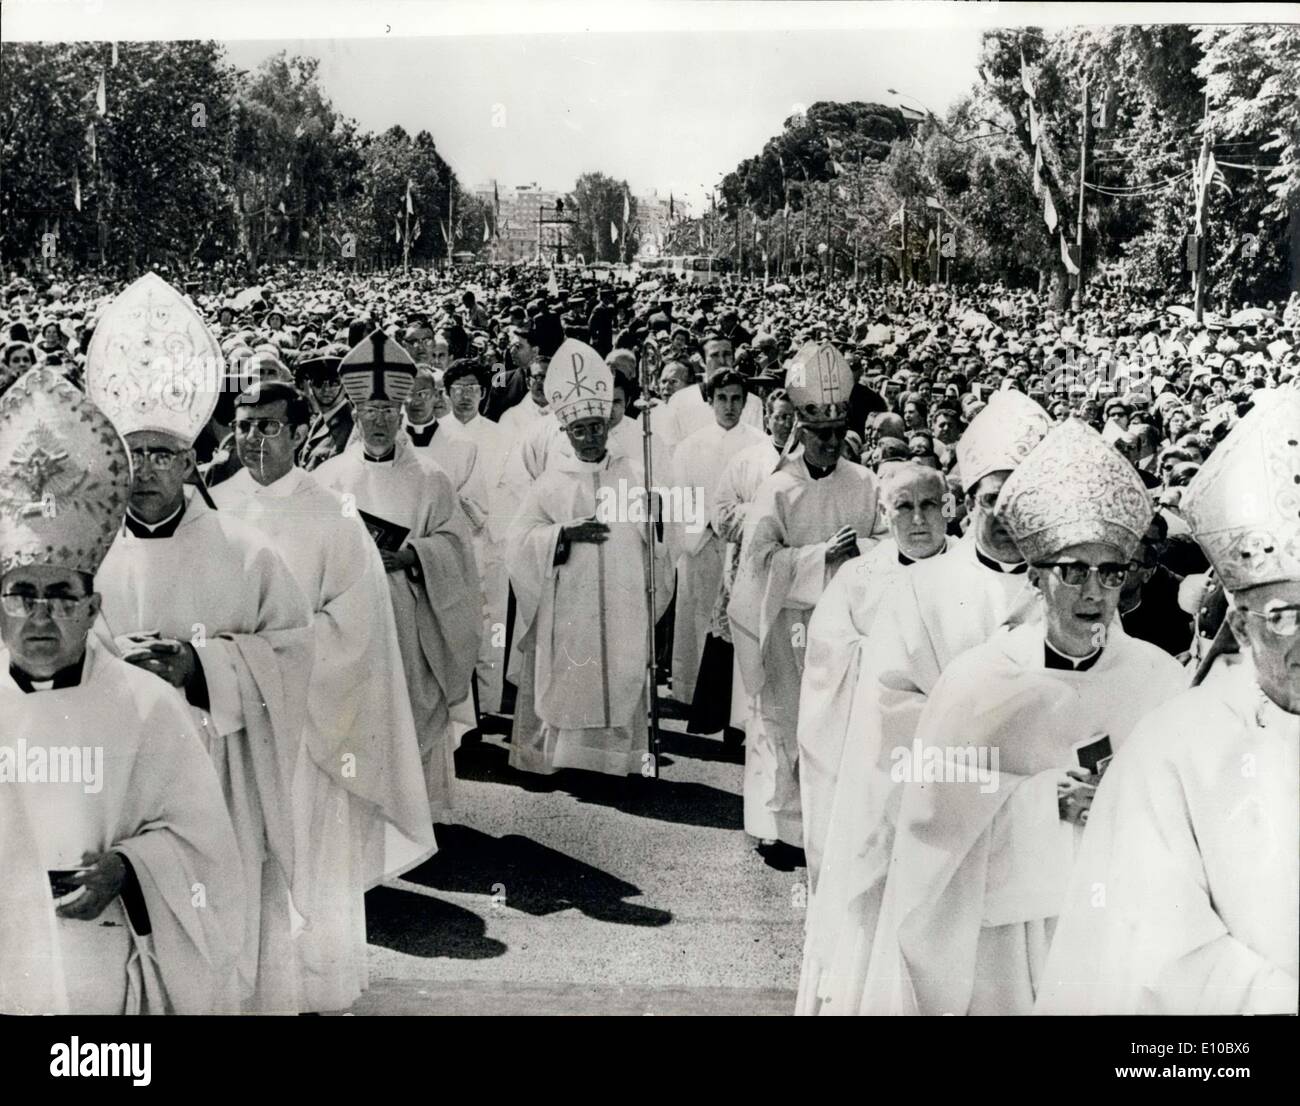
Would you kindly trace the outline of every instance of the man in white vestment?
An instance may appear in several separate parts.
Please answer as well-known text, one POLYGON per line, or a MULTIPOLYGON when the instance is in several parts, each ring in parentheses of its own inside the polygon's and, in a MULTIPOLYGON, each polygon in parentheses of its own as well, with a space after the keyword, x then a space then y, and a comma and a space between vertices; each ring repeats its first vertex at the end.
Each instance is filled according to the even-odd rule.
POLYGON ((308 922, 294 942, 300 964, 304 1011, 346 1010, 367 986, 364 891, 427 858, 435 849, 417 740, 382 560, 357 513, 346 509, 343 499, 293 463, 306 432, 309 413, 305 398, 290 385, 269 382, 238 396, 235 406, 235 443, 243 468, 213 492, 219 510, 250 523, 269 537, 311 604, 315 648, 302 750, 292 786, 298 841, 294 904, 308 922))
POLYGON ((508 596, 503 544, 513 513, 504 484, 505 465, 511 444, 501 426, 479 413, 483 392, 479 362, 463 358, 454 362, 444 375, 444 383, 451 401, 453 417, 443 424, 449 434, 470 441, 477 447, 472 482, 473 491, 487 515, 473 531, 474 551, 481 584, 483 630, 476 672, 479 710, 499 714, 507 659, 504 638, 508 596))
MULTIPOLYGON (((703 343, 704 364, 703 381, 686 385, 673 393, 667 404, 667 438, 675 445, 681 443, 691 434, 710 425, 715 417, 703 387, 714 374, 734 368, 734 352, 730 340, 716 333, 706 337, 703 343)), ((746 396, 741 422, 761 431, 763 423, 763 405, 757 396, 751 393, 746 396)))
POLYGON ((196 466, 193 444, 218 398, 211 368, 221 353, 190 305, 155 275, 149 273, 121 293, 101 318, 87 355, 87 390, 125 439, 131 452, 132 488, 124 523, 99 572, 102 624, 127 659, 182 690, 218 773, 237 837, 244 879, 245 931, 238 967, 248 1012, 297 1013, 300 997, 291 945, 294 850, 291 785, 298 759, 313 653, 309 606, 280 555, 253 528, 209 508, 199 495, 186 495, 185 482, 196 466), (157 354, 159 350, 187 350, 180 359, 157 354))
POLYGON ((162 680, 119 659, 89 634, 101 604, 94 577, 125 512, 131 477, 126 448, 108 420, 84 395, 53 370, 34 369, 0 398, 0 639, 0 718, 0 817, 6 903, 0 927, 0 1011, 7 1013, 229 1013, 240 1007, 234 974, 244 923, 240 858, 220 783, 182 698, 162 680), (43 918, 31 914, 40 893, 43 918))
POLYGON ((485 495, 472 478, 476 472, 477 448, 474 442, 447 430, 435 411, 436 382, 433 369, 418 364, 416 379, 405 405, 405 431, 413 445, 426 451, 427 455, 445 470, 457 493, 472 528, 481 528, 486 518, 485 495))
POLYGON ((870 671, 870 659, 864 649, 878 606, 909 566, 942 553, 946 547, 944 504, 947 482, 939 471, 911 462, 893 462, 882 466, 878 476, 881 502, 890 535, 868 553, 848 560, 828 585, 809 620, 798 724, 799 776, 810 889, 815 890, 845 736, 859 733, 853 711, 861 675, 870 671))
POLYGON ((754 697, 755 707, 746 743, 744 791, 744 828, 775 861, 785 853, 801 853, 803 842, 798 775, 797 723, 807 621, 828 582, 848 559, 870 547, 877 511, 876 477, 867 469, 840 457, 853 378, 845 358, 829 343, 808 342, 788 368, 786 387, 796 411, 799 446, 759 488, 745 524, 742 559, 728 611, 746 690, 754 697))
POLYGON ((673 698, 689 706, 693 699, 705 642, 722 582, 725 542, 712 527, 713 490, 730 459, 744 449, 761 445, 766 441, 762 431, 739 422, 748 395, 743 376, 733 370, 722 370, 709 379, 705 388, 716 422, 697 430, 679 443, 674 452, 672 473, 661 476, 686 503, 687 497, 700 513, 693 529, 679 523, 673 526, 681 550, 676 563, 677 589, 672 660, 673 698))
MULTIPOLYGON (((730 460, 718 480, 714 496, 712 526, 727 541, 722 582, 709 633, 731 647, 733 641, 727 610, 740 561, 742 540, 749 507, 762 484, 775 470, 795 425, 795 409, 785 388, 778 388, 769 393, 764 403, 769 437, 759 444, 747 447, 730 460)), ((732 647, 731 693, 729 715, 724 731, 724 740, 733 745, 743 741, 744 731, 752 714, 752 698, 746 691, 735 651, 732 647)))
POLYGON ((481 604, 471 535, 448 475, 401 432, 402 408, 415 379, 415 367, 407 353, 382 330, 376 330, 351 350, 340 365, 340 376, 361 428, 360 438, 315 471, 319 483, 339 493, 361 516, 376 543, 384 567, 424 772, 429 807, 434 820, 448 819, 454 803, 454 771, 450 705, 466 697, 481 635, 481 604))
POLYGON ((526 428, 550 412, 544 386, 548 360, 539 356, 534 358, 528 366, 528 391, 522 400, 502 413, 497 423, 505 436, 509 448, 513 448, 526 428))
POLYGON ((1089 425, 1071 418, 1050 432, 1004 484, 995 510, 1027 562, 1029 580, 1041 597, 1043 617, 1000 630, 986 643, 964 653, 947 666, 929 697, 910 747, 890 749, 893 772, 904 783, 894 849, 860 1008, 863 1013, 922 1014, 1025 1014, 1031 1012, 1089 807, 1112 751, 1122 747, 1139 718, 1186 687, 1186 673, 1163 649, 1126 635, 1117 616, 1120 590, 1154 509, 1136 470, 1089 425))
POLYGON ((549 363, 546 386, 550 404, 570 440, 572 456, 557 451, 527 495, 507 541, 507 563, 517 598, 521 662, 520 704, 530 699, 540 726, 514 727, 509 764, 522 770, 546 774, 567 767, 620 776, 647 772, 648 736, 646 692, 648 619, 658 617, 667 601, 667 587, 656 588, 654 611, 647 611, 645 557, 656 557, 656 581, 669 581, 667 549, 656 532, 653 550, 647 550, 646 502, 631 502, 626 519, 619 516, 619 487, 638 483, 638 470, 606 440, 614 378, 600 356, 588 345, 571 339, 564 342, 549 363))
POLYGON ((890 750, 911 745, 919 716, 942 671, 956 656, 988 639, 998 627, 1034 617, 1038 609, 1021 554, 993 510, 1003 483, 1053 424, 1047 412, 1019 391, 998 392, 967 428, 956 447, 969 524, 965 535, 944 553, 911 566, 881 601, 862 652, 871 667, 861 674, 853 706, 852 740, 846 740, 837 770, 817 888, 810 900, 798 1012, 851 1013, 857 1010, 893 849, 895 821, 903 787, 891 777, 890 750))
POLYGON ((1297 900, 1300 895, 1300 803, 1300 501, 1300 394, 1291 389, 1255 394, 1256 405, 1219 445, 1187 488, 1182 501, 1186 519, 1230 596, 1229 623, 1243 657, 1143 718, 1109 769, 1092 808, 1079 860, 1051 952, 1037 1013, 1293 1014, 1297 1013, 1297 900))

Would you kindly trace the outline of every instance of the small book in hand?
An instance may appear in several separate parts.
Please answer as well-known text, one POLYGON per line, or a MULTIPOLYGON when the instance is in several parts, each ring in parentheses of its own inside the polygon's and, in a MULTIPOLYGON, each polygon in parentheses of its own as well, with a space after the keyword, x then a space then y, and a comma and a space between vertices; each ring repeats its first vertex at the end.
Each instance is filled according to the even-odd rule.
POLYGON ((410 533, 409 527, 402 526, 360 509, 359 514, 371 536, 380 550, 395 553, 399 551, 410 533))

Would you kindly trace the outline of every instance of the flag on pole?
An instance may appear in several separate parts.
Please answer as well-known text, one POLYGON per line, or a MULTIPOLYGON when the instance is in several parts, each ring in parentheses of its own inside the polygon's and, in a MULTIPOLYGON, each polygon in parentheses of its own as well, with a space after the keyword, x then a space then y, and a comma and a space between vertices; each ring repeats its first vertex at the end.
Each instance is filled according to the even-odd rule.
POLYGON ((927 207, 933 210, 943 210, 940 201, 934 195, 927 195, 925 198, 925 202, 927 207))
POLYGON ((96 135, 94 123, 93 122, 87 125, 86 137, 89 151, 89 156, 93 164, 97 159, 97 152, 96 135))
POLYGON ((926 249, 927 255, 933 251, 936 246, 936 241, 934 229, 930 228, 927 233, 927 245, 926 249))
POLYGON ((1028 110, 1030 137, 1033 144, 1037 145, 1039 136, 1040 125, 1037 112, 1032 98, 1028 104, 1028 110))
POLYGON ((402 239, 400 221, 396 215, 394 219, 395 231, 395 241, 400 243, 402 239))
POLYGON ((113 68, 117 67, 119 60, 118 45, 115 40, 111 45, 111 64, 113 68))
POLYGON ((483 241, 486 245, 491 239, 491 235, 488 218, 487 218, 486 213, 484 218, 483 241))
POLYGON ((623 211, 623 225, 625 230, 630 220, 630 193, 625 189, 623 211))
POLYGON ((1049 233, 1055 232, 1059 222, 1059 217, 1054 205, 1050 191, 1046 191, 1044 202, 1044 219, 1048 229, 1049 233))
POLYGON ((439 219, 439 227, 445 244, 450 244, 448 229, 446 223, 439 219))
POLYGON ((300 122, 295 128, 294 135, 295 139, 300 138, 306 133, 306 127, 300 122))
POLYGON ((418 218, 410 234, 410 242, 413 243, 420 237, 421 231, 421 223, 418 218))
POLYGON ((1210 151, 1207 158, 1203 172, 1203 194, 1208 195, 1208 190, 1211 185, 1219 187, 1230 196, 1231 190, 1227 183, 1223 173, 1219 167, 1212 151, 1210 151))
POLYGON ((1061 258, 1064 265, 1070 275, 1078 275, 1080 270, 1074 259, 1072 249, 1064 234, 1060 234, 1060 242, 1061 258))
POLYGON ((81 190, 79 178, 79 171, 74 168, 74 179, 73 183, 74 189, 74 205, 77 211, 81 211, 82 207, 82 203, 81 190))
POLYGON ((842 164, 832 158, 831 165, 833 170, 836 174, 840 174, 844 172, 844 168, 842 164))
POLYGON ((285 187, 291 186, 292 180, 292 168, 291 165, 286 167, 285 179, 284 181, 285 187))
POLYGON ((104 70, 100 71, 96 94, 96 105, 99 116, 106 115, 106 80, 104 70))
POLYGON ((617 243, 619 239, 619 233, 617 225, 611 220, 610 227, 611 243, 617 243))
POLYGON ((705 232, 702 220, 698 227, 699 235, 699 244, 701 249, 705 248, 705 232))
POLYGON ((1031 99, 1035 99, 1036 95, 1032 73, 1024 57, 1023 50, 1020 54, 1022 86, 1025 92, 1031 99))
POLYGON ((406 183, 405 204, 405 209, 407 214, 414 214, 414 209, 412 193, 413 182, 408 178, 406 183))
POLYGON ((1035 153, 1033 165, 1032 178, 1033 187, 1036 194, 1040 194, 1044 189, 1044 184, 1042 176, 1043 158, 1041 144, 1035 146, 1035 153))
POLYGON ((671 222, 675 217, 675 201, 672 193, 670 191, 669 218, 671 222))
POLYGON ((888 226, 892 227, 897 225, 901 226, 904 220, 905 204, 900 204, 900 208, 890 218, 888 226))
POLYGON ((287 214, 285 203, 283 199, 280 199, 278 206, 278 210, 282 215, 287 214))

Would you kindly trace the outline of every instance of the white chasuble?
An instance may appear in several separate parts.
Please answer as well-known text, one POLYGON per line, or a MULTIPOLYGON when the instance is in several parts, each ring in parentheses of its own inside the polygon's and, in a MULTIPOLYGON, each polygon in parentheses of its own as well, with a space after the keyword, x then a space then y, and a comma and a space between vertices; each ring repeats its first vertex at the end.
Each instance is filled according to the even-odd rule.
POLYGON ((256 526, 274 543, 312 606, 315 649, 302 751, 293 787, 299 859, 293 899, 308 924, 295 940, 301 963, 304 1006, 315 1011, 347 1009, 366 986, 364 890, 413 867, 435 851, 418 745, 384 569, 376 547, 355 511, 348 511, 340 495, 321 486, 314 475, 295 468, 269 486, 258 485, 244 469, 213 491, 218 508, 256 526))
MULTIPOLYGON (((528 493, 507 543, 507 562, 517 598, 517 626, 523 658, 533 654, 532 679, 521 683, 520 694, 531 681, 534 707, 542 726, 530 734, 516 728, 510 759, 513 766, 541 773, 569 766, 618 775, 639 772, 648 742, 645 695, 648 618, 645 576, 646 540, 645 505, 630 505, 625 519, 617 509, 620 481, 634 482, 638 470, 613 448, 600 463, 558 458, 544 471, 528 493), (572 542, 556 556, 562 526, 595 517, 610 527, 605 543, 572 542)), ((665 544, 656 537, 656 584, 654 618, 666 607, 672 583, 665 544)))
POLYGON ((290 789, 299 757, 313 654, 309 605, 283 561, 256 529, 208 508, 197 496, 191 496, 172 537, 138 538, 123 527, 95 578, 103 600, 99 627, 113 637, 150 631, 193 644, 209 691, 209 709, 190 707, 221 782, 239 843, 245 882, 246 928, 239 969, 246 988, 256 987, 246 1005, 263 1012, 296 1012, 299 995, 290 948, 290 891, 294 869, 294 831, 290 789))
POLYGON ((1036 1012, 1059 1014, 1295 1014, 1297 1009, 1297 901, 1300 896, 1300 802, 1300 717, 1283 711, 1258 688, 1252 663, 1247 655, 1211 680, 1162 705, 1142 720, 1108 770, 1092 807, 1079 858, 1046 968, 1036 1012))
MULTIPOLYGON (((235 964, 244 934, 244 894, 239 851, 218 778, 182 697, 159 677, 117 659, 92 637, 88 644, 79 685, 23 694, 9 674, 10 654, 0 648, 0 711, 6 722, 0 749, 0 789, 24 800, 42 870, 79 868, 84 854, 121 853, 136 875, 151 932, 136 933, 119 896, 95 920, 56 919, 57 958, 45 970, 56 970, 61 959, 68 1012, 90 1014, 234 1013, 240 1008, 235 964), (79 761, 80 773, 59 772, 60 779, 33 778, 32 756, 39 749, 52 759, 71 750, 79 761), (6 778, 5 761, 21 749, 27 760, 26 783, 6 778)), ((31 1012, 59 1012, 61 1001, 31 1012)), ((49 883, 43 879, 46 901, 53 907, 49 883)), ((3 929, 14 924, 6 913, 3 929)))
POLYGON ((1057 787, 1066 769, 1079 766, 1072 746, 1104 733, 1118 750, 1143 715, 1185 687, 1187 674, 1166 652, 1125 635, 1116 619, 1098 661, 1085 671, 1047 668, 1042 623, 1007 628, 952 662, 940 677, 921 716, 912 747, 891 750, 892 772, 904 782, 895 843, 859 1012, 903 1014, 1025 1014, 1031 1011, 1083 828, 1059 818, 1057 787))
POLYGON ((415 550, 419 569, 386 573, 387 584, 424 771, 429 808, 435 819, 448 817, 453 804, 454 764, 449 705, 465 696, 479 646, 481 628, 481 602, 470 531, 448 477, 440 467, 422 457, 418 449, 398 440, 392 460, 379 462, 367 460, 359 441, 312 473, 323 485, 349 497, 357 509, 409 530, 404 544, 415 550))

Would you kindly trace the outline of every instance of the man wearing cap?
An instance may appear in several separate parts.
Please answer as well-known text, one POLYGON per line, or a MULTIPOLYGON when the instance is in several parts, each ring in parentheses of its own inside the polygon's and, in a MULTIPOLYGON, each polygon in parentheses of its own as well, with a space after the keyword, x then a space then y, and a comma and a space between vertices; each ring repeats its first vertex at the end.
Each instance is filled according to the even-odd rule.
POLYGON ((1300 525, 1295 489, 1300 483, 1300 393, 1288 389, 1261 397, 1188 486, 1183 501, 1185 516, 1229 594, 1228 627, 1242 649, 1236 664, 1218 660, 1202 682, 1144 717, 1112 764, 1093 806, 1066 905, 1055 936, 1039 1013, 1294 1014, 1297 1008, 1297 897, 1300 893, 1297 790, 1300 780, 1300 525), (1089 892, 1101 880, 1104 900, 1089 892))
POLYGON ((316 1012, 346 1010, 367 986, 364 891, 426 858, 434 848, 416 736, 382 561, 361 520, 340 497, 293 463, 305 436, 309 407, 294 386, 274 381, 242 393, 236 400, 234 431, 243 468, 213 493, 219 510, 252 524, 272 541, 311 604, 315 648, 302 745, 292 788, 298 859, 293 900, 308 924, 294 942, 301 969, 303 1010, 316 1012))
POLYGON ((1028 564, 1041 615, 1018 626, 1000 628, 988 641, 960 655, 946 668, 928 698, 910 747, 890 749, 891 775, 903 784, 890 869, 858 1012, 906 1014, 1023 1014, 1031 1011, 1092 797, 1109 760, 1145 713, 1177 694, 1185 684, 1184 670, 1161 649, 1125 635, 1116 612, 1129 561, 1153 512, 1137 474, 1092 428, 1072 419, 1051 431, 1005 482, 996 509, 1028 564))
MULTIPOLYGON (((0 809, 15 804, 28 814, 27 841, 3 837, 5 881, 19 880, 33 861, 48 873, 43 893, 57 919, 52 945, 44 925, 34 934, 54 956, 43 965, 31 959, 38 946, 0 955, 0 1003, 4 1013, 229 1013, 240 1007, 232 973, 243 933, 244 909, 239 854, 220 783, 183 699, 165 683, 120 659, 89 632, 102 606, 95 577, 123 518, 131 481, 127 450, 110 422, 85 396, 51 370, 37 368, 19 380, 0 402, 0 466, 6 474, 0 513, 0 712, 5 724, 0 746, 0 809), (36 751, 47 754, 51 777, 15 775, 16 766, 31 772, 36 751)), ((5 907, 6 941, 25 923, 5 907)))
POLYGON ((516 595, 520 658, 519 706, 509 763, 520 770, 547 774, 565 766, 619 776, 647 771, 648 729, 646 715, 647 619, 659 617, 667 602, 667 583, 671 578, 666 548, 656 534, 654 550, 646 550, 645 498, 627 494, 640 487, 640 470, 606 437, 614 379, 596 350, 574 339, 565 340, 550 363, 546 383, 550 404, 571 443, 572 454, 557 451, 530 489, 507 538, 507 566, 516 595), (646 556, 656 557, 655 611, 646 610, 646 556), (541 725, 520 724, 529 703, 541 725))
POLYGON ((342 452, 353 433, 354 427, 353 413, 338 377, 339 355, 335 350, 325 350, 298 364, 297 369, 302 385, 312 402, 315 412, 299 457, 299 463, 304 470, 311 471, 330 458, 342 452))
POLYGON ((466 697, 481 630, 481 608, 472 541, 458 498, 445 471, 411 443, 401 429, 403 406, 417 377, 414 362, 385 331, 377 329, 350 351, 340 365, 340 377, 360 428, 359 437, 340 455, 326 462, 314 473, 321 484, 341 494, 365 522, 379 548, 387 582, 425 776, 427 800, 434 820, 445 820, 453 805, 454 773, 450 707, 466 697))
MULTIPOLYGON (((694 698, 702 653, 722 580, 724 542, 710 523, 689 529, 679 523, 672 528, 679 553, 676 565, 677 587, 672 660, 673 698, 688 705, 694 698)), ((747 396, 744 378, 733 370, 722 370, 705 385, 716 422, 689 435, 672 453, 672 474, 664 473, 684 498, 690 496, 701 512, 699 520, 710 519, 717 482, 730 459, 741 450, 765 443, 763 432, 739 422, 747 396)), ((717 694, 720 689, 710 686, 705 693, 717 694)))
POLYGON ((299 997, 290 941, 290 888, 294 873, 294 829, 290 811, 290 787, 298 756, 313 651, 308 603, 279 554, 252 527, 209 508, 199 495, 186 496, 185 483, 194 470, 193 441, 216 405, 221 355, 216 343, 188 304, 153 273, 145 275, 118 296, 101 319, 88 353, 87 391, 128 442, 133 483, 124 523, 99 572, 102 624, 128 661, 160 676, 183 693, 218 773, 235 830, 244 877, 245 925, 238 969, 247 1011, 296 1013, 299 997), (156 348, 196 351, 181 361, 154 357, 156 348), (175 393, 158 389, 158 372, 181 381, 175 393))
POLYGON ((844 357, 831 344, 809 342, 800 350, 787 373, 787 390, 796 410, 798 443, 760 487, 746 519, 741 561, 728 611, 745 689, 756 701, 747 740, 744 792, 745 828, 773 858, 803 848, 796 733, 807 621, 825 587, 844 562, 871 545, 877 510, 876 477, 865 468, 840 458, 853 379, 844 357))

